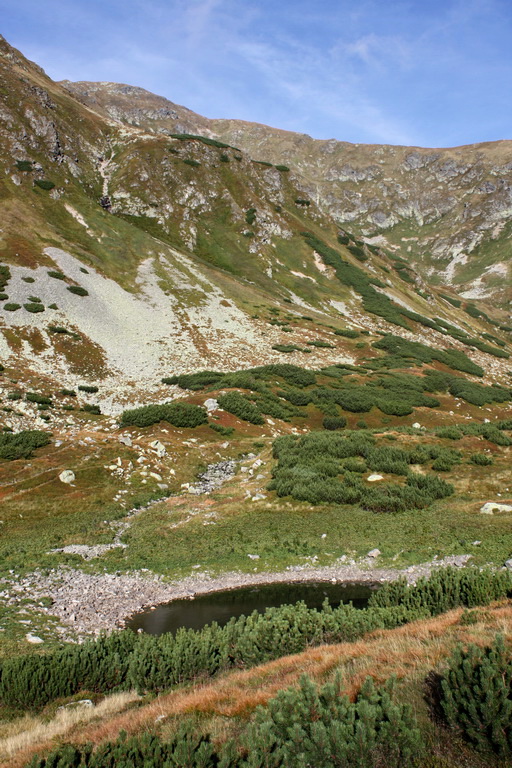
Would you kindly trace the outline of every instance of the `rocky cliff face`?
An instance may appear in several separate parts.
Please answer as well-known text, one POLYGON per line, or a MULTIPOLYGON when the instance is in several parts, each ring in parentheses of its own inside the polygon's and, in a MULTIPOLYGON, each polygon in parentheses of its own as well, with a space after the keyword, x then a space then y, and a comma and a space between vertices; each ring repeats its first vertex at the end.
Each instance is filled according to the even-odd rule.
POLYGON ((1 38, 0 47, 0 152, 2 217, 0 235, 0 352, 3 359, 72 387, 78 377, 110 379, 118 401, 120 387, 148 390, 162 375, 208 367, 233 368, 284 359, 311 366, 352 358, 353 350, 342 341, 326 341, 325 335, 351 324, 370 333, 397 331, 439 346, 445 343, 442 322, 456 322, 469 336, 507 332, 510 322, 506 309, 466 310, 451 287, 470 297, 484 295, 506 302, 510 288, 507 281, 510 195, 506 143, 450 150, 358 146, 307 137, 234 121, 210 121, 139 88, 109 83, 55 83, 1 38), (447 284, 452 304, 434 286, 447 284), (325 244, 322 255, 314 243, 325 244))
POLYGON ((506 307, 512 297, 510 271, 512 196, 512 142, 505 141, 445 149, 351 144, 334 140, 320 141, 307 136, 235 120, 208 120, 147 91, 109 83, 66 83, 65 87, 75 95, 116 120, 160 133, 191 132, 217 138, 244 149, 256 160, 288 164, 300 177, 308 196, 340 225, 379 245, 404 251, 409 261, 430 283, 452 286, 466 298, 491 298, 506 307))

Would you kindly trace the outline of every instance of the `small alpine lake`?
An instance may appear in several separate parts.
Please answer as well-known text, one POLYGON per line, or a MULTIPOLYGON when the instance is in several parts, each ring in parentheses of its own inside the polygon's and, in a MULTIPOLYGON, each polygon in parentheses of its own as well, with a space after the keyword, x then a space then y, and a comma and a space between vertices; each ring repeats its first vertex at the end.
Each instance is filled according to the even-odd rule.
POLYGON ((262 614, 267 608, 304 601, 309 608, 320 608, 326 599, 332 607, 351 602, 358 608, 365 607, 372 592, 378 588, 378 584, 370 584, 318 582, 307 582, 299 583, 279 582, 208 593, 159 605, 136 614, 126 620, 126 627, 136 631, 142 631, 149 634, 158 635, 169 632, 175 633, 179 628, 188 628, 198 630, 214 621, 223 627, 231 618, 249 614, 256 610, 262 614))

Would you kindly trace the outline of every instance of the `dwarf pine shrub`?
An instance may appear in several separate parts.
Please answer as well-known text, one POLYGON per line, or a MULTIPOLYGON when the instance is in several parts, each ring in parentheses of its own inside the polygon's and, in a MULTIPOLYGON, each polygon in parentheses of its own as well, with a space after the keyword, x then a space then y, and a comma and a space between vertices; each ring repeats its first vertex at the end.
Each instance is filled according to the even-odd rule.
POLYGON ((87 296, 89 295, 87 290, 81 286, 77 285, 69 285, 68 287, 67 285, 67 290, 76 295, 83 296, 87 296))
POLYGON ((256 425, 261 425, 265 423, 264 419, 259 408, 246 397, 238 392, 230 392, 223 395, 219 396, 218 401, 220 407, 232 414, 243 420, 256 425))
POLYGON ((187 403, 173 402, 169 403, 150 405, 124 411, 121 415, 120 426, 132 426, 143 427, 150 426, 161 421, 165 421, 176 427, 185 428, 193 428, 201 425, 207 423, 207 416, 205 410, 199 406, 187 403))
POLYGON ((323 420, 322 425, 324 429, 332 431, 342 429, 346 426, 346 418, 339 416, 326 416, 323 420))
POLYGON ((469 459, 470 463, 474 464, 478 466, 489 466, 493 464, 493 460, 492 456, 486 454, 480 453, 476 453, 471 455, 469 459))
POLYGON ((512 756, 512 652, 505 646, 503 636, 498 636, 493 644, 485 648, 471 645, 466 649, 460 646, 453 653, 447 670, 441 682, 441 705, 447 723, 481 751, 491 750, 504 757, 512 756))
POLYGON ((42 189, 46 191, 52 190, 55 186, 55 183, 50 180, 44 179, 36 179, 34 182, 35 185, 42 189))
POLYGON ((338 329, 334 331, 335 335, 353 339, 358 337, 360 335, 358 331, 350 329, 338 329))
POLYGON ((44 312, 45 309, 43 305, 39 303, 29 302, 23 305, 25 310, 32 313, 37 313, 44 312))
POLYGON ((0 459, 13 460, 21 458, 30 458, 35 450, 50 443, 50 434, 39 430, 25 430, 20 432, 11 434, 11 433, 0 434, 0 459))
POLYGON ((44 404, 51 405, 52 401, 50 397, 43 395, 39 393, 31 392, 26 392, 25 399, 29 402, 33 402, 39 404, 44 404))
POLYGON ((328 766, 332 768, 373 768, 378 765, 400 766, 404 768, 414 765, 424 752, 423 741, 410 706, 396 702, 394 681, 390 680, 380 688, 376 688, 371 678, 366 679, 354 701, 342 694, 342 680, 338 674, 334 682, 320 687, 305 675, 301 678, 299 688, 289 688, 280 692, 264 707, 259 708, 246 737, 249 756, 247 765, 256 768, 267 766, 274 768, 287 768, 291 766, 328 766))

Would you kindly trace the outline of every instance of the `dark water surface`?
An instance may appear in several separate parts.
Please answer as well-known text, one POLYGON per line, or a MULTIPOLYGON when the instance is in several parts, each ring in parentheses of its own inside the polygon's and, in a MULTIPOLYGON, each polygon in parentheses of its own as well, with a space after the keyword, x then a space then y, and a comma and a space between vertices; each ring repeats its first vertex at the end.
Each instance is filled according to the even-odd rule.
POLYGON ((215 621, 223 627, 232 617, 238 617, 243 614, 248 615, 254 611, 263 612, 269 607, 274 607, 303 600, 310 608, 320 608, 326 598, 333 607, 352 601, 355 607, 365 607, 370 596, 375 587, 367 584, 335 584, 323 582, 308 583, 282 583, 262 585, 205 594, 191 599, 183 599, 160 605, 153 610, 147 610, 135 615, 126 621, 126 626, 136 631, 140 629, 149 634, 158 635, 168 632, 174 632, 181 627, 199 629, 215 621))

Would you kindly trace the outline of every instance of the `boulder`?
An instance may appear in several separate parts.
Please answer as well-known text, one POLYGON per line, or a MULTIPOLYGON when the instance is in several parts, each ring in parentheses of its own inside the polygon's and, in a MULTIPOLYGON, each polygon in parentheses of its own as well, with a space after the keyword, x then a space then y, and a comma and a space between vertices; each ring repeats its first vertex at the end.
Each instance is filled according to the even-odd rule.
POLYGON ((71 470, 64 470, 58 476, 60 481, 66 484, 72 484, 75 480, 75 473, 71 470))
POLYGON ((36 635, 32 635, 31 633, 27 633, 25 637, 28 642, 32 644, 40 644, 44 642, 44 640, 36 635))
POLYGON ((205 400, 204 405, 209 413, 218 410, 219 406, 217 399, 209 398, 205 400))
POLYGON ((154 450, 159 458, 160 458, 166 455, 166 450, 164 445, 158 440, 155 440, 150 443, 150 447, 154 450))
POLYGON ((486 502, 480 509, 481 514, 493 515, 494 513, 507 512, 512 512, 512 505, 505 504, 493 502, 486 502))

